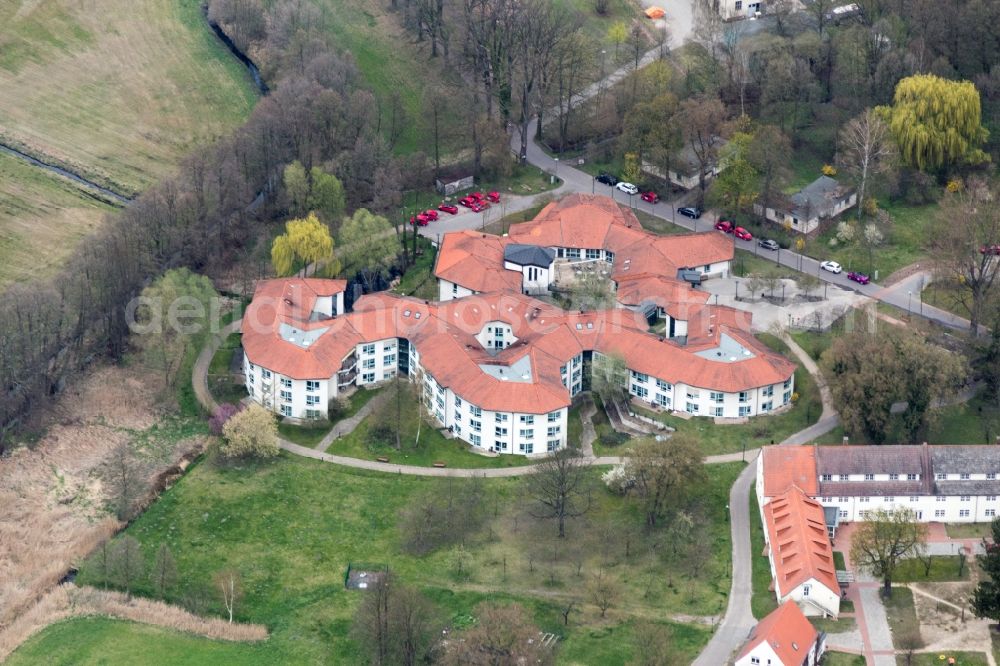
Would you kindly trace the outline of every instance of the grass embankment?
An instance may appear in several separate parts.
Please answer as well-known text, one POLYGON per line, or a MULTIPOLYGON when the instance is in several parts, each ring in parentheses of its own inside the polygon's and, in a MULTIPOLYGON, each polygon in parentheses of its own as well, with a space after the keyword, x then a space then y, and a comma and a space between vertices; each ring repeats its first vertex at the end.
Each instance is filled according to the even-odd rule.
POLYGON ((969 564, 968 559, 961 567, 961 575, 959 575, 960 564, 958 555, 950 555, 948 556, 930 556, 930 569, 928 570, 922 560, 918 558, 906 559, 901 561, 893 577, 893 582, 903 583, 940 582, 968 580, 969 574, 969 564))
POLYGON ((866 666, 866 661, 864 656, 845 653, 829 651, 825 653, 823 660, 823 666, 866 666))
POLYGON ((752 590, 751 607, 754 617, 759 620, 778 607, 775 593, 769 589, 772 581, 769 560, 765 552, 765 543, 764 530, 755 489, 751 487, 750 494, 750 528, 752 571, 752 590))
POLYGON ((92 197, 69 181, 7 154, 0 153, 0 288, 11 282, 50 276, 56 272, 81 239, 99 226, 105 213, 113 209, 92 197))
POLYGON ((244 122, 257 98, 247 72, 207 27, 199 0, 140 0, 129 3, 127 12, 115 0, 95 0, 85 3, 36 3, 26 10, 18 3, 6 3, 0 7, 0 21, 4 26, 4 47, 0 53, 0 125, 7 140, 31 152, 41 154, 114 189, 135 193, 171 171, 182 156, 244 122))
MULTIPOLYGON (((704 516, 692 545, 700 550, 696 557, 682 544, 665 544, 661 529, 647 534, 633 502, 599 488, 595 508, 585 521, 570 521, 567 540, 556 539, 553 524, 530 519, 519 479, 483 480, 488 524, 465 541, 463 574, 456 567, 456 549, 446 548, 419 558, 401 549, 400 516, 420 497, 444 495, 462 481, 371 473, 345 469, 284 454, 269 463, 221 464, 210 455, 128 527, 127 533, 140 541, 148 564, 161 543, 169 543, 178 564, 178 584, 167 593, 167 600, 196 607, 206 614, 220 614, 222 605, 210 583, 214 571, 230 566, 242 572, 246 596, 235 618, 268 625, 271 639, 256 646, 221 644, 192 638, 170 643, 171 634, 121 622, 76 620, 49 628, 15 655, 29 664, 33 655, 57 654, 78 643, 89 663, 147 661, 160 645, 182 663, 202 663, 215 656, 237 663, 359 663, 362 659, 349 636, 352 615, 364 592, 344 590, 343 575, 349 562, 386 563, 402 581, 418 586, 439 606, 446 621, 465 616, 483 599, 519 601, 531 611, 540 629, 560 635, 560 663, 626 664, 632 658, 631 627, 639 619, 667 624, 682 660, 689 662, 710 637, 708 627, 663 623, 673 613, 708 615, 723 611, 730 584, 729 529, 723 505, 742 464, 709 466, 709 480, 695 491, 704 516), (585 592, 587 581, 601 569, 619 586, 619 598, 603 620, 585 592), (570 598, 578 602, 565 627, 558 608, 570 598)), ((102 583, 96 560, 86 561, 78 580, 83 584, 102 583)), ((150 582, 142 576, 133 589, 140 595, 151 595, 150 582)))
POLYGON ((979 539, 985 537, 992 537, 991 523, 961 523, 959 524, 946 524, 945 526, 948 537, 954 539, 966 539, 970 538, 979 539))
POLYGON ((885 606, 887 619, 892 635, 894 645, 897 649, 901 649, 901 638, 915 636, 922 645, 922 640, 920 636, 920 626, 915 609, 912 591, 905 587, 892 587, 890 598, 882 600, 885 606))

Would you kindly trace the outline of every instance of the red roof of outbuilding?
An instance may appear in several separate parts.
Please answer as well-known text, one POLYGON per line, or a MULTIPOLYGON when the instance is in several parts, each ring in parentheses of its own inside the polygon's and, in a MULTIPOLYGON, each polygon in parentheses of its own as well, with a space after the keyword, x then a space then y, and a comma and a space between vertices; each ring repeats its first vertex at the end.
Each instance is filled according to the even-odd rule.
POLYGON ((737 656, 737 660, 741 659, 763 642, 768 644, 784 666, 799 666, 805 662, 809 652, 818 638, 818 633, 795 602, 788 601, 763 618, 752 631, 750 637, 737 656))

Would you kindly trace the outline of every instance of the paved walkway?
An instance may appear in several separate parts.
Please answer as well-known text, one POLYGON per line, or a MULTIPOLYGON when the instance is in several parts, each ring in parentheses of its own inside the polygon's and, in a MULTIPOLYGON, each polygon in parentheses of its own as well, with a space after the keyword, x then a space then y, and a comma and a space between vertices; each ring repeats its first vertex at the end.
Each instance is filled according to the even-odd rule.
POLYGON ((869 665, 878 666, 896 666, 895 652, 884 606, 879 595, 881 584, 874 583, 855 583, 854 586, 857 590, 857 599, 855 603, 856 620, 862 635, 865 651, 865 656, 869 665))
POLYGON ((597 437, 595 428, 592 420, 597 411, 596 405, 588 394, 585 398, 579 414, 582 422, 581 451, 584 456, 590 458, 594 458, 593 444, 597 437))
POLYGON ((325 452, 334 441, 353 432, 356 427, 371 413, 385 404, 390 397, 390 393, 386 391, 382 391, 378 395, 374 396, 352 416, 338 421, 316 447, 318 451, 325 452))

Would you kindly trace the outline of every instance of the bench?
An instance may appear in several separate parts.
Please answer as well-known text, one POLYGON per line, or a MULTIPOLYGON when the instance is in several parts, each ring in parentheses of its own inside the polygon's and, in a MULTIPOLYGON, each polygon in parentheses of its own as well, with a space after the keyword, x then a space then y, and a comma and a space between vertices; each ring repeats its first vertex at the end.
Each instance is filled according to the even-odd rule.
POLYGON ((433 467, 438 468, 442 468, 446 467, 446 463, 443 461, 437 461, 433 462, 433 467))
POLYGON ((381 463, 387 463, 389 462, 389 458, 385 456, 380 456, 376 458, 377 461, 381 463))

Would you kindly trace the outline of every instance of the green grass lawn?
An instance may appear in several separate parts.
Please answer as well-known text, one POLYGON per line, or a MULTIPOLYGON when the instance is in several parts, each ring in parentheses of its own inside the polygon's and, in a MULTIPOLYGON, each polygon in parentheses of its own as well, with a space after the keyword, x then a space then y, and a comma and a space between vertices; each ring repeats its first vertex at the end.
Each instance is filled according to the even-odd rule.
POLYGON ((774 592, 769 589, 772 579, 768 557, 763 554, 765 546, 764 530, 755 489, 751 488, 749 493, 750 499, 750 530, 752 569, 752 590, 751 607, 753 616, 759 620, 777 608, 777 602, 774 592))
POLYGON ((813 617, 809 620, 817 630, 830 634, 845 633, 855 630, 857 626, 855 619, 851 617, 846 618, 842 617, 838 619, 834 618, 823 618, 813 617))
POLYGON ((839 551, 834 551, 833 555, 835 568, 837 570, 846 570, 846 563, 844 553, 839 551))
POLYGON ((838 652, 829 651, 825 653, 822 662, 823 666, 865 666, 866 662, 864 656, 838 652))
POLYGON ((209 367, 207 379, 210 391, 218 403, 222 404, 227 403, 238 404, 247 394, 243 384, 234 380, 230 372, 231 365, 234 354, 240 349, 241 333, 235 332, 228 336, 213 357, 209 367))
MULTIPOLYGON (((942 652, 937 651, 930 653, 921 653, 913 655, 912 661, 909 663, 913 666, 940 666, 943 664, 949 664, 947 658, 955 658, 954 664, 957 666, 985 666, 989 663, 985 654, 980 652, 960 652, 948 651, 942 652), (943 654, 945 655, 944 661, 939 657, 943 654)), ((898 665, 906 666, 907 663, 905 655, 897 655, 896 659, 898 665)))
POLYGON ((893 642, 898 648, 899 639, 904 636, 913 635, 919 636, 919 622, 916 615, 913 598, 912 591, 904 587, 892 587, 890 599, 883 599, 887 618, 893 637, 893 642))
POLYGON ((580 448, 583 430, 583 425, 580 413, 581 411, 581 404, 575 404, 568 410, 567 419, 567 441, 569 446, 575 448, 580 448))
MULTIPOLYGON (((657 419, 681 432, 691 432, 701 443, 704 454, 711 455, 741 451, 744 445, 749 449, 780 442, 790 435, 815 423, 822 411, 818 389, 813 378, 805 369, 798 367, 795 372, 795 390, 800 396, 797 403, 787 411, 777 414, 753 417, 745 424, 716 424, 711 417, 695 417, 684 419, 665 412, 656 412, 637 406, 632 406, 636 411, 657 419)), ((757 337, 768 346, 790 358, 794 358, 784 343, 772 335, 764 333, 757 337)))
MULTIPOLYGON (((246 597, 236 612, 237 620, 267 624, 272 636, 260 646, 236 646, 191 638, 173 643, 172 656, 180 663, 359 663, 361 659, 349 637, 350 618, 363 593, 344 590, 342 577, 349 562, 387 564, 401 580, 420 587, 450 619, 465 615, 482 599, 518 600, 532 612, 539 627, 562 637, 560 663, 627 663, 630 658, 630 623, 639 617, 661 622, 673 613, 714 614, 723 610, 730 583, 729 528, 723 504, 742 464, 711 465, 707 482, 695 491, 705 512, 698 543, 706 545, 694 575, 690 557, 672 555, 660 532, 645 533, 638 508, 629 500, 601 489, 595 494, 596 506, 586 521, 570 521, 568 540, 558 540, 551 523, 533 523, 525 512, 521 482, 518 478, 485 480, 489 524, 465 543, 469 559, 465 577, 455 573, 451 548, 417 558, 402 551, 398 517, 417 497, 445 495, 457 480, 362 472, 283 454, 269 463, 220 463, 211 453, 128 527, 126 533, 140 540, 147 563, 161 543, 170 544, 181 575, 166 600, 188 604, 211 616, 221 614, 221 605, 209 583, 214 571, 231 566, 242 572, 246 597), (616 579, 623 594, 604 620, 581 592, 586 578, 601 568, 616 579), (558 613, 558 604, 576 595, 579 604, 566 627, 558 613), (608 530, 628 529, 628 537, 608 538, 608 530), (586 655, 609 655, 594 662, 586 655)), ((85 663, 121 663, 133 655, 140 664, 175 635, 123 622, 76 620, 51 627, 19 651, 15 663, 31 663, 35 655, 57 655, 79 642, 85 663)), ((690 661, 710 636, 707 626, 668 625, 684 661, 690 661)), ((82 584, 102 584, 96 560, 85 561, 78 580, 82 584)), ((134 591, 142 596, 152 593, 146 578, 140 578, 134 591)))
POLYGON ((948 536, 953 539, 962 539, 973 538, 978 539, 984 537, 992 537, 991 523, 961 523, 959 524, 946 524, 945 527, 948 536))
POLYGON ((278 425, 279 436, 294 443, 312 448, 316 447, 331 429, 335 423, 353 416, 378 393, 378 389, 371 390, 363 388, 357 388, 347 399, 347 409, 336 417, 334 421, 322 420, 313 422, 295 423, 288 421, 281 421, 278 425))
POLYGON ((925 573, 925 566, 921 560, 916 558, 903 560, 899 565, 893 578, 893 582, 903 583, 912 582, 938 582, 966 580, 969 576, 969 565, 968 560, 962 568, 962 575, 958 576, 959 568, 959 555, 951 556, 931 556, 931 565, 929 573, 925 573))

